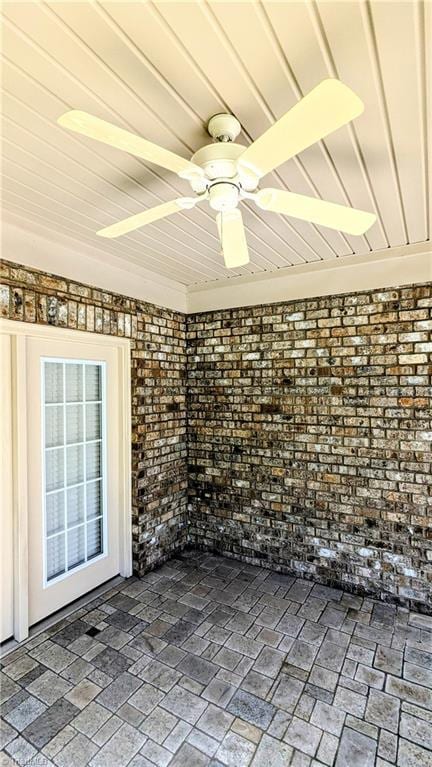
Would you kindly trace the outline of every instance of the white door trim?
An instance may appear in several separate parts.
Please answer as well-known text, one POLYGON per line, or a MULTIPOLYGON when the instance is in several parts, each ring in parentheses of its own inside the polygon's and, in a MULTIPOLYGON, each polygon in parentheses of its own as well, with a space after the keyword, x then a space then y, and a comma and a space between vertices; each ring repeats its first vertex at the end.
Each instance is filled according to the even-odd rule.
POLYGON ((131 504, 131 404, 130 341, 124 338, 17 321, 0 319, 0 333, 11 336, 13 407, 12 429, 13 439, 13 474, 14 580, 14 637, 19 642, 27 637, 29 632, 28 605, 28 562, 29 556, 28 545, 27 440, 26 347, 27 338, 45 339, 50 338, 54 341, 71 341, 94 345, 108 346, 117 350, 119 366, 119 384, 121 417, 119 434, 121 491, 120 526, 120 576, 130 577, 132 573, 132 527, 131 504))
POLYGON ((26 337, 21 334, 13 334, 11 338, 12 390, 12 415, 13 483, 13 526, 14 534, 13 538, 14 584, 14 637, 19 641, 27 638, 29 629, 28 608, 28 585, 29 581, 28 566, 28 502, 27 463, 28 459, 27 420, 26 337))

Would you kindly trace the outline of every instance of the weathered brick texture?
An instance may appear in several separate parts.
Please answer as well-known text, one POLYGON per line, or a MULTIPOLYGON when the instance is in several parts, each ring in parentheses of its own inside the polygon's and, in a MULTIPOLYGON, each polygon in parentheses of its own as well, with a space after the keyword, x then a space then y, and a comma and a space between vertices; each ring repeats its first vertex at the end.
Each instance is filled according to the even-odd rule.
POLYGON ((382 598, 422 604, 421 610, 432 610, 431 411, 432 285, 416 286, 207 313, 188 317, 188 451, 190 540, 195 544, 254 563, 262 563, 353 590, 365 590, 382 598))
POLYGON ((0 289, 0 315, 6 318, 131 338, 132 432, 132 503, 134 572, 139 574, 161 562, 186 543, 187 523, 186 396, 185 316, 159 307, 76 283, 70 280, 2 261, 2 285, 0 289))
POLYGON ((132 443, 133 552, 135 573, 142 574, 188 542, 259 564, 409 604, 424 611, 432 612, 432 523, 431 500, 432 424, 431 402, 432 348, 432 285, 425 285, 191 315, 177 313, 4 261, 0 303, 2 317, 131 338, 132 394, 132 443))

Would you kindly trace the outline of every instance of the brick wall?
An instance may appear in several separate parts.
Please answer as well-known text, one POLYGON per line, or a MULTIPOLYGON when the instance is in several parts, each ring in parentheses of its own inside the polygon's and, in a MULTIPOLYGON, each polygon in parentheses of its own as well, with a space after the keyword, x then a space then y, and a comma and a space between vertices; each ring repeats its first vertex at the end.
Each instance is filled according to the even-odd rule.
POLYGON ((187 506, 186 418, 185 404, 186 393, 185 319, 184 315, 38 271, 2 261, 2 285, 0 289, 0 311, 2 317, 33 323, 38 323, 131 338, 132 420, 132 486, 133 560, 135 573, 140 574, 169 556, 175 550, 185 545, 187 532, 186 518, 187 506))
POLYGON ((353 590, 366 590, 385 599, 424 603, 421 609, 432 610, 431 409, 432 285, 386 290, 205 313, 188 317, 188 438, 190 539, 196 544, 255 563, 259 562, 353 590))
POLYGON ((185 315, 3 261, 0 309, 3 317, 131 338, 132 392, 132 495, 134 571, 139 575, 189 542, 253 562, 299 573, 324 583, 337 584, 432 610, 432 527, 431 494, 432 431, 431 415, 432 285, 426 285, 192 315, 187 318, 187 367, 185 315))

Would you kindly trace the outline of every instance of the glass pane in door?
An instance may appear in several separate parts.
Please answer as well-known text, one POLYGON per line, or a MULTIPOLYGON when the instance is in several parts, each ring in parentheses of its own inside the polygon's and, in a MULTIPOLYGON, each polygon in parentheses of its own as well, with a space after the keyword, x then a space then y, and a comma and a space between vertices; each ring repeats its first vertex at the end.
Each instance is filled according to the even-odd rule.
POLYGON ((104 554, 105 506, 105 440, 104 363, 80 360, 43 359, 43 425, 44 443, 45 563, 46 583, 65 576, 71 571, 104 554))

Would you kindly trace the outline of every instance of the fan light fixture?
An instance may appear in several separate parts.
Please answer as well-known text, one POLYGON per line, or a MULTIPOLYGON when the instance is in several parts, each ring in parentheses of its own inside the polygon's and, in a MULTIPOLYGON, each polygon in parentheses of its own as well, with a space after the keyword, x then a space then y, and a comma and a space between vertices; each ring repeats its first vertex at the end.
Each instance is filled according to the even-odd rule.
POLYGON ((96 232, 101 237, 115 238, 182 210, 188 210, 205 201, 217 212, 217 224, 226 268, 237 268, 250 262, 241 211, 238 206, 243 199, 253 200, 262 210, 286 215, 353 235, 363 235, 375 222, 376 216, 371 213, 276 188, 257 189, 261 178, 289 159, 360 115, 364 108, 363 103, 353 91, 337 79, 328 79, 323 81, 247 148, 234 142, 242 129, 237 119, 230 114, 217 114, 210 119, 207 129, 216 142, 200 148, 189 161, 168 150, 85 112, 74 110, 67 112, 58 119, 59 125, 117 148, 172 171, 190 183, 194 196, 178 198, 127 218, 96 232))

